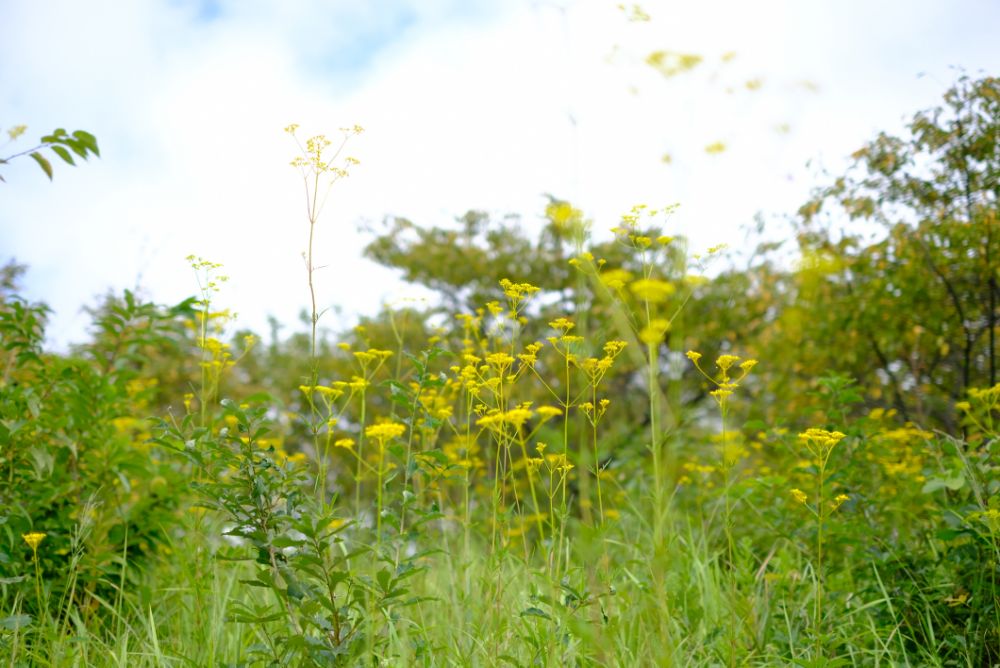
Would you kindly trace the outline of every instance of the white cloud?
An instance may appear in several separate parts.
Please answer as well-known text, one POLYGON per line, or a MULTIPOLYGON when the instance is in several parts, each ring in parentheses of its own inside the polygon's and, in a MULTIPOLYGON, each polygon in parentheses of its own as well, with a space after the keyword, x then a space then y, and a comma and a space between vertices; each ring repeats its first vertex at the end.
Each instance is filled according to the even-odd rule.
POLYGON ((56 312, 50 335, 57 344, 82 336, 78 308, 106 289, 142 284, 157 301, 176 301, 193 292, 195 283, 182 258, 192 252, 224 263, 233 280, 221 299, 243 315, 242 323, 262 331, 267 313, 291 324, 307 300, 301 256, 307 232, 300 183, 288 163, 294 148, 280 128, 295 120, 307 131, 335 134, 337 127, 359 123, 368 128, 348 148, 363 164, 334 190, 317 238, 321 300, 351 313, 374 311, 381 300, 412 292, 359 255, 366 238, 355 230, 358 221, 396 214, 435 224, 474 208, 537 215, 544 191, 575 200, 606 230, 633 202, 683 202, 675 223, 701 246, 732 237, 757 211, 790 212, 812 183, 804 161, 817 156, 833 167, 877 129, 899 129, 902 117, 934 103, 950 80, 949 63, 996 69, 998 52, 969 31, 986 32, 986 19, 968 27, 956 10, 998 13, 985 3, 844 2, 822 5, 794 2, 647 3, 653 23, 627 24, 611 2, 579 1, 562 11, 553 3, 518 1, 472 5, 456 2, 332 3, 224 2, 216 18, 199 18, 202 6, 173 2, 21 2, 0 9, 0 76, 9 95, 0 105, 0 121, 43 131, 62 124, 96 133, 104 158, 76 169, 59 168, 52 186, 28 163, 8 167, 0 225, 2 251, 30 264, 28 294, 51 303, 56 312), (696 51, 710 58, 701 70, 667 81, 641 64, 641 56, 655 48, 696 51), (731 148, 721 156, 705 155, 703 146, 719 139, 731 148), (731 49, 739 54, 731 66, 720 67, 717 56, 731 49), (761 91, 748 93, 741 83, 759 77, 761 91), (940 81, 916 80, 920 70, 931 70, 940 81), (821 87, 815 95, 800 85, 806 78, 821 87), (664 151, 675 156, 672 166, 659 163, 664 151), (791 125, 787 135, 774 131, 781 122, 791 125))

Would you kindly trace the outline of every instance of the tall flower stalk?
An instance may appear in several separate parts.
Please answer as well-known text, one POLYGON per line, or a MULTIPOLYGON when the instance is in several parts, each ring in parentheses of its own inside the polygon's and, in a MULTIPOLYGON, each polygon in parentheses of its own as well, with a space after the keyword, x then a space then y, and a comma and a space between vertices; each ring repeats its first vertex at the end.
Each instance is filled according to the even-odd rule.
POLYGON ((38 557, 38 547, 47 534, 43 532, 33 531, 22 535, 22 538, 32 551, 32 561, 34 568, 36 593, 36 597, 40 614, 48 617, 48 605, 42 594, 43 591, 42 584, 40 563, 38 557))
POLYGON ((812 501, 806 493, 798 489, 791 490, 792 497, 804 507, 812 515, 816 522, 816 535, 815 550, 816 554, 813 626, 815 653, 817 659, 823 655, 823 622, 825 591, 824 586, 824 531, 827 520, 850 498, 845 494, 840 494, 828 499, 829 461, 836 446, 846 435, 841 432, 815 428, 811 428, 798 435, 798 441, 810 454, 816 471, 812 501))
MULTIPOLYGON (((735 606, 737 599, 735 544, 733 536, 732 489, 734 480, 733 471, 738 459, 737 449, 730 446, 729 421, 731 405, 730 399, 734 392, 758 362, 752 358, 735 365, 741 360, 738 356, 727 354, 720 355, 715 362, 718 372, 714 375, 706 373, 701 366, 699 361, 702 355, 694 351, 689 351, 685 354, 693 363, 695 368, 716 388, 709 393, 718 405, 721 422, 721 436, 719 468, 723 476, 724 519, 723 524, 729 573, 730 604, 735 606), (737 377, 733 375, 737 368, 741 371, 737 377)), ((738 620, 734 620, 729 626, 730 651, 729 656, 729 666, 736 666, 738 620)))
MULTIPOLYGON (((298 124, 290 124, 284 130, 294 138, 301 154, 295 157, 290 164, 299 170, 303 180, 307 218, 309 223, 308 246, 303 254, 307 275, 311 309, 310 320, 310 368, 309 387, 315 387, 318 383, 317 332, 319 319, 325 311, 318 308, 315 283, 316 266, 314 260, 314 245, 317 223, 333 185, 349 175, 349 169, 359 163, 355 158, 348 156, 341 159, 341 154, 351 137, 363 132, 363 127, 356 125, 351 128, 341 128, 342 138, 336 148, 330 151, 332 143, 325 135, 317 135, 307 138, 303 146, 296 135, 298 124)), ((317 492, 321 501, 325 502, 326 458, 320 451, 319 439, 320 431, 320 417, 314 404, 310 402, 311 415, 310 424, 318 470, 317 492)))

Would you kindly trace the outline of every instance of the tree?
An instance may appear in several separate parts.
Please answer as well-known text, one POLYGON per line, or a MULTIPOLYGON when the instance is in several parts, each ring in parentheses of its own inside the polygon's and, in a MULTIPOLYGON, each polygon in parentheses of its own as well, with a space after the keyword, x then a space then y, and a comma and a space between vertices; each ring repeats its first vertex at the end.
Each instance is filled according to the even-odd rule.
POLYGON ((989 77, 973 81, 963 76, 944 96, 944 106, 915 114, 905 138, 882 134, 855 153, 853 167, 831 185, 820 190, 800 211, 799 241, 802 254, 795 304, 783 317, 800 320, 800 344, 809 367, 802 371, 813 374, 825 367, 843 370, 889 395, 889 401, 905 418, 952 428, 957 423, 952 404, 964 398, 968 388, 997 384, 998 267, 997 205, 1000 192, 1000 79, 989 77))

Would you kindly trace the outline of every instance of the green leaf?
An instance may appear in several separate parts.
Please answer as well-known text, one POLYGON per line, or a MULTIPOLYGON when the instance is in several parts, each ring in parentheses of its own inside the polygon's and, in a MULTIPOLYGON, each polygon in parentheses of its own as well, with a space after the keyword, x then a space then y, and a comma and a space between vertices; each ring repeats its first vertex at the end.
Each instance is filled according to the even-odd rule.
POLYGON ((953 491, 961 489, 965 484, 965 478, 960 473, 948 478, 932 478, 926 482, 922 489, 923 494, 928 494, 946 488, 953 491))
POLYGON ((88 132, 80 130, 77 130, 72 133, 74 137, 86 146, 91 152, 100 157, 100 154, 96 138, 88 132))
POLYGON ((50 162, 43 156, 36 152, 29 154, 39 165, 43 170, 51 181, 53 178, 53 171, 50 162))
POLYGON ((383 592, 387 592, 390 588, 391 582, 391 575, 387 570, 383 569, 376 574, 376 579, 380 588, 383 592))
POLYGON ((82 142, 72 139, 65 138, 61 140, 61 143, 69 147, 76 154, 85 159, 88 157, 87 148, 82 142))
POLYGON ((61 146, 54 145, 50 147, 54 153, 55 153, 64 161, 73 166, 75 166, 73 159, 69 152, 61 146))
POLYGON ((543 618, 547 620, 552 620, 551 616, 543 610, 537 607, 529 607, 521 612, 520 614, 522 617, 527 616, 531 616, 536 617, 543 618))
POLYGON ((31 624, 32 618, 28 615, 14 615, 3 618, 0 618, 0 628, 7 630, 16 630, 22 628, 31 624))

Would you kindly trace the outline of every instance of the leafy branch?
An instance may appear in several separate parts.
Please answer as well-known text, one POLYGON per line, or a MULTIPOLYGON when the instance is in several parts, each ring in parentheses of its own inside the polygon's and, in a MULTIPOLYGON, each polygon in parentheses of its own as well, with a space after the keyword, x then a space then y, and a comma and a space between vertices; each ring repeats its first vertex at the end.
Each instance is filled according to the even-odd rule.
MULTIPOLYGON (((0 165, 5 165, 18 158, 28 156, 34 160, 45 173, 51 182, 53 178, 53 168, 50 159, 43 154, 46 150, 50 151, 67 164, 75 166, 74 155, 85 160, 89 159, 90 155, 101 156, 96 138, 88 132, 81 130, 76 130, 71 134, 61 127, 49 134, 41 137, 38 144, 31 148, 0 158, 0 165)), ((17 140, 28 128, 23 125, 18 125, 8 130, 8 145, 17 140)), ((0 174, 0 182, 6 181, 0 174)))

